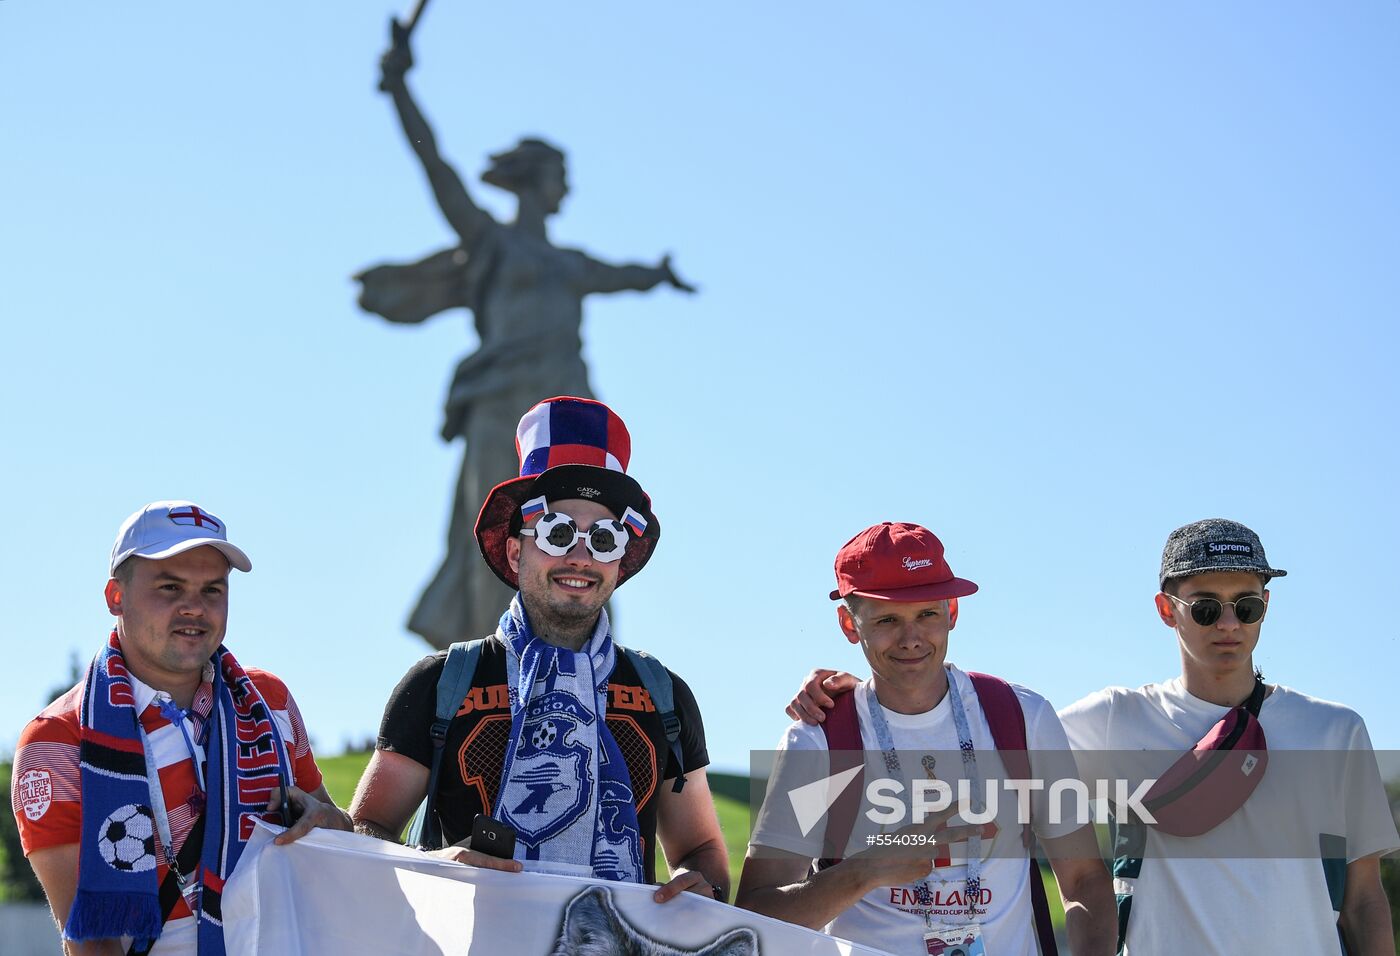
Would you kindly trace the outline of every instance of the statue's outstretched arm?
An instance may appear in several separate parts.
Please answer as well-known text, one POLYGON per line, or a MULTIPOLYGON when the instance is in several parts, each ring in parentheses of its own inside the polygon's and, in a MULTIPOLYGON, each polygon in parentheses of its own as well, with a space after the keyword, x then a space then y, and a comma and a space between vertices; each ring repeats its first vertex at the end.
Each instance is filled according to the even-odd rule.
POLYGON ((614 265, 585 256, 586 264, 583 277, 583 293, 608 293, 628 290, 647 291, 664 281, 682 292, 695 293, 695 287, 681 280, 672 269, 670 256, 666 255, 656 267, 637 264, 614 265))
POLYGON ((437 202, 449 224, 460 236, 464 245, 470 246, 479 232, 491 222, 490 217, 473 202, 458 172, 439 154, 434 133, 407 88, 405 74, 413 63, 406 30, 394 20, 391 24, 392 44, 381 60, 382 78, 380 88, 391 95, 407 139, 424 167, 437 202))

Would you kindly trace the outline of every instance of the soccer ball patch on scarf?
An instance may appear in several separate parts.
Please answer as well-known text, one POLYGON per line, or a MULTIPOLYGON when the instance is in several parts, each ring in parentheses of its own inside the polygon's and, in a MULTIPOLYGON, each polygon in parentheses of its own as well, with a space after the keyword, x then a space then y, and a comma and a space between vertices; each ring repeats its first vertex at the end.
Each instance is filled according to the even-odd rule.
POLYGON ((128 804, 117 809, 106 818, 101 826, 98 848, 103 860, 115 869, 124 872, 141 872, 155 868, 157 864, 155 853, 154 822, 152 811, 144 805, 128 804))

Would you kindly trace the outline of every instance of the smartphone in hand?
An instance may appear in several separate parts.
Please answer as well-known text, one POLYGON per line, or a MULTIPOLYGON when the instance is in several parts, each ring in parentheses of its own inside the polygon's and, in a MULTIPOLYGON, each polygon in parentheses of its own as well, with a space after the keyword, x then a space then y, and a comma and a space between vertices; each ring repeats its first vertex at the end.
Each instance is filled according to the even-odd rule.
POLYGON ((470 849, 501 859, 512 859, 516 842, 516 832, 514 828, 491 817, 478 813, 473 821, 472 830, 468 845, 470 849))

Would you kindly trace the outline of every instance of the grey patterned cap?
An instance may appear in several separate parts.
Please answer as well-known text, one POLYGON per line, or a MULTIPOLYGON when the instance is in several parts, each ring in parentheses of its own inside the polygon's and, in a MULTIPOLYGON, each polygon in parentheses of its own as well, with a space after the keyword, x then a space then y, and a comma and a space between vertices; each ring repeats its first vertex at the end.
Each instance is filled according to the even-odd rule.
POLYGON ((1161 587, 1170 579, 1217 571, 1248 571, 1263 575, 1266 579, 1287 575, 1286 571, 1270 568, 1258 535, 1242 524, 1221 517, 1198 521, 1178 528, 1170 534, 1164 548, 1159 576, 1161 587))

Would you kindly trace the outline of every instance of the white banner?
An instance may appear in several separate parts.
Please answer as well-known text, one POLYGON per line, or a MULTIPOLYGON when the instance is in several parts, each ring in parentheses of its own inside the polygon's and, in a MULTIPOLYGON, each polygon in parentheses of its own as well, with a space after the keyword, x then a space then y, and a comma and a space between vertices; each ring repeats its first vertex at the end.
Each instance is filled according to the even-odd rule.
POLYGON ((600 954, 644 953, 656 956, 881 956, 882 952, 686 893, 664 905, 653 902, 651 886, 596 882, 560 876, 485 870, 431 858, 417 851, 352 833, 319 829, 287 847, 270 843, 279 830, 260 823, 222 895, 228 953, 344 956, 348 952, 411 956, 600 954))

